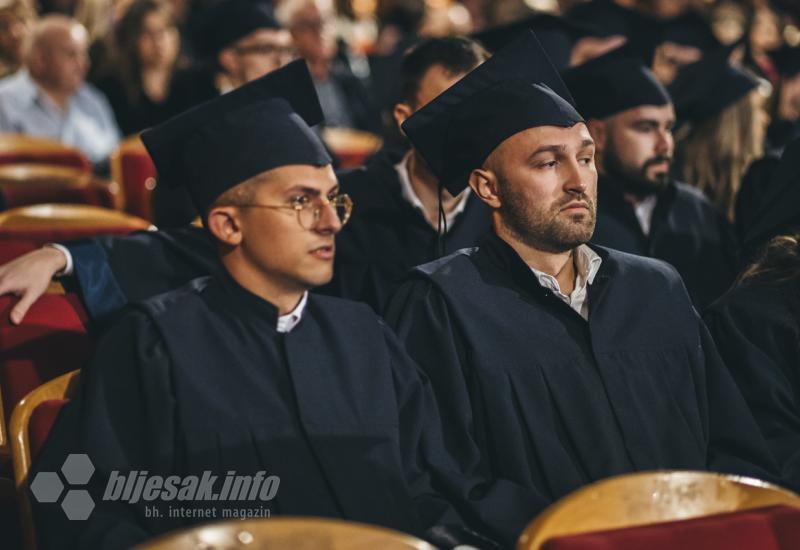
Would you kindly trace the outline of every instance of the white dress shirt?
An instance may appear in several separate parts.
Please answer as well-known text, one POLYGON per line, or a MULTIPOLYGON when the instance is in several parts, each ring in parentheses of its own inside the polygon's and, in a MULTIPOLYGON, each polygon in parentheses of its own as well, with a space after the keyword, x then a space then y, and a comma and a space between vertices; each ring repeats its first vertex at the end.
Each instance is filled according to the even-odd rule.
MULTIPOLYGON (((426 217, 426 212, 422 202, 412 187, 407 164, 412 152, 408 152, 399 163, 395 164, 401 187, 401 195, 411 205, 422 213, 423 217, 426 217)), ((460 198, 455 206, 445 217, 448 233, 456 218, 465 210, 471 190, 468 186, 461 194, 460 198)))
POLYGON ((588 246, 584 244, 576 248, 574 252, 574 262, 576 273, 574 288, 569 296, 562 293, 557 279, 549 274, 530 268, 537 277, 540 284, 551 291, 586 320, 588 320, 588 286, 592 284, 602 262, 601 257, 588 246))
POLYGON ((657 203, 657 196, 654 194, 648 196, 634 205, 634 212, 642 230, 645 236, 649 236, 652 220, 653 213, 657 203))
POLYGON ((285 315, 279 316, 277 322, 277 331, 280 333, 287 333, 294 329, 296 325, 300 322, 306 306, 309 292, 305 291, 298 305, 293 310, 285 315))

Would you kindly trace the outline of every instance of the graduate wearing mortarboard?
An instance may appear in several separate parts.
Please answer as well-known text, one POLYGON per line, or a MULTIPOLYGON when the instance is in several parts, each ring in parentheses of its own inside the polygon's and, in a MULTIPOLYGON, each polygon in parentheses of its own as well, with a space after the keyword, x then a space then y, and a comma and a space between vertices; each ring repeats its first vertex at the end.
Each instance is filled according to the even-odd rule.
MULTIPOLYGON (((194 280, 182 288, 134 305, 99 341, 95 357, 82 372, 79 395, 65 408, 36 467, 41 470, 56 471, 69 453, 87 453, 95 468, 89 488, 97 505, 87 522, 67 522, 58 504, 41 504, 37 510, 39 548, 125 548, 155 535, 246 508, 267 509, 270 515, 298 515, 340 518, 382 525, 426 537, 444 546, 463 540, 474 542, 448 498, 477 518, 483 518, 474 480, 457 474, 441 447, 437 410, 427 383, 386 325, 364 304, 308 294, 310 288, 326 283, 332 275, 335 236, 348 218, 352 204, 340 191, 326 151, 309 126, 321 121, 321 111, 305 64, 300 61, 145 132, 142 137, 165 184, 184 181, 201 213, 224 269, 214 276, 194 280), (278 476, 280 485, 272 499, 244 501, 205 496, 189 502, 156 499, 136 503, 102 500, 112 470, 124 477, 134 470, 165 476, 217 475, 278 476), (184 506, 190 513, 171 516, 169 509, 184 506), (196 508, 215 511, 215 516, 190 514, 196 508)), ((490 511, 505 519, 503 506, 520 507, 521 501, 508 498, 491 504, 490 511)), ((486 527, 504 534, 502 524, 489 523, 486 527)))
POLYGON ((800 136, 800 47, 793 47, 785 46, 769 54, 779 75, 778 83, 774 93, 774 99, 770 126, 767 133, 768 151, 776 153, 780 155, 787 144, 800 136))
POLYGON ((800 140, 795 140, 787 148, 769 186, 769 192, 758 215, 758 220, 744 240, 748 248, 758 250, 759 254, 734 287, 705 313, 704 318, 723 358, 749 405, 782 471, 782 476, 796 487, 800 485, 800 218, 800 140))
POLYGON ((479 245, 416 268, 393 298, 386 317, 431 380, 440 405, 446 443, 463 464, 480 464, 491 476, 512 480, 537 492, 542 507, 592 481, 622 473, 666 468, 722 471, 770 478, 776 468, 749 410, 721 361, 676 271, 666 263, 587 244, 594 230, 597 174, 594 165, 594 143, 563 82, 531 34, 508 46, 415 114, 403 125, 406 133, 452 194, 467 185, 492 208, 494 232, 479 245))
POLYGON ((642 61, 625 49, 613 52, 562 74, 580 112, 586 120, 597 147, 596 163, 599 172, 597 225, 591 241, 596 244, 635 254, 657 258, 668 262, 676 268, 697 308, 701 310, 728 289, 738 271, 737 248, 732 229, 726 220, 706 198, 694 188, 671 178, 669 172, 674 150, 672 131, 675 121, 675 114, 670 95, 642 61))

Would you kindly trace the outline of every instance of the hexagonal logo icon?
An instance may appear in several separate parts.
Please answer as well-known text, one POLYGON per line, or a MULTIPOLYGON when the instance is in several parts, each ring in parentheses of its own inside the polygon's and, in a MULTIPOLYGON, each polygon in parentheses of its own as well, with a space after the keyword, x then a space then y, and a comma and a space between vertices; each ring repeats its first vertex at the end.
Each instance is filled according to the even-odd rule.
POLYGON ((88 491, 73 489, 68 491, 61 505, 62 508, 69 520, 85 520, 89 518, 95 506, 94 502, 88 491))
POLYGON ((61 469, 62 474, 70 485, 84 485, 88 483, 95 469, 90 459, 86 454, 70 454, 66 459, 61 469))
POLYGON ((41 503, 56 503, 64 488, 64 485, 56 472, 38 472, 30 485, 30 489, 35 499, 41 503))

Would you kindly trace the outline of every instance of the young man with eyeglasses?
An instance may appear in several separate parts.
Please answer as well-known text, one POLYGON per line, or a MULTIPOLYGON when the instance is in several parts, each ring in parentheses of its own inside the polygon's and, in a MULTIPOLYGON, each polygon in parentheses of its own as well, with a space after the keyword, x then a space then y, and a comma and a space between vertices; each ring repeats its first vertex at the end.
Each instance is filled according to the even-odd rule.
POLYGON ((225 270, 133 306, 99 341, 94 359, 82 370, 79 394, 64 410, 37 465, 37 471, 55 471, 70 453, 86 453, 96 469, 87 488, 97 505, 86 522, 67 522, 58 503, 37 505, 39 548, 125 548, 158 534, 202 522, 241 516, 242 510, 259 510, 258 517, 293 515, 341 518, 380 525, 426 537, 443 547, 479 540, 481 546, 493 544, 467 531, 449 499, 462 503, 461 510, 470 510, 471 498, 480 492, 477 482, 456 472, 441 445, 440 423, 429 386, 387 327, 366 305, 307 293, 332 278, 335 236, 349 217, 352 204, 341 194, 325 148, 309 127, 321 119, 321 111, 306 66, 299 61, 146 132, 142 136, 164 182, 186 181, 225 270), (136 472, 182 480, 215 478, 217 484, 192 500, 167 498, 109 500, 114 481, 136 472), (243 490, 249 499, 224 498, 224 479, 233 476, 272 480, 274 491, 243 490))

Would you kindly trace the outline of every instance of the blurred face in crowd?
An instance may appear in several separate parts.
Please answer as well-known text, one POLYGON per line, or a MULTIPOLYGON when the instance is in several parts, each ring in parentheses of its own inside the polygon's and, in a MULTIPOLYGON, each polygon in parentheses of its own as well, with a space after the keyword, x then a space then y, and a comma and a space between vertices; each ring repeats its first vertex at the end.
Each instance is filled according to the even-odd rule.
POLYGON ((517 241, 537 250, 554 253, 562 253, 589 241, 594 231, 596 216, 597 173, 594 162, 595 144, 585 124, 580 123, 568 128, 549 126, 531 128, 507 138, 490 155, 481 169, 474 170, 470 176, 470 185, 475 193, 494 210, 495 223, 499 232, 508 234, 517 241))
POLYGON ((89 67, 87 32, 83 26, 64 17, 53 16, 42 20, 34 31, 34 35, 28 57, 28 67, 32 76, 42 87, 51 92, 62 95, 71 95, 84 83, 89 67))
POLYGON ((235 87, 256 79, 285 65, 295 58, 291 37, 288 31, 281 29, 264 29, 256 30, 239 40, 233 45, 222 51, 219 56, 220 65, 235 87))
POLYGON ((621 112, 603 121, 590 120, 590 127, 595 138, 603 172, 612 177, 620 177, 623 183, 629 187, 627 191, 637 194, 648 194, 659 190, 668 182, 670 166, 674 151, 674 142, 672 131, 675 121, 674 107, 670 104, 662 106, 641 106, 621 112))
POLYGON ((295 46, 300 56, 312 62, 329 61, 335 56, 336 52, 335 36, 331 22, 325 20, 320 10, 313 2, 308 2, 293 15, 289 26, 295 46))
POLYGON ((10 9, 0 9, 0 59, 13 67, 19 66, 22 62, 23 44, 29 29, 28 23, 21 15, 10 9))
POLYGON ((755 143, 763 144, 766 140, 767 130, 771 121, 770 115, 767 110, 767 101, 769 97, 769 93, 758 88, 751 92, 749 98, 753 112, 753 122, 752 137, 755 143))
POLYGON ((212 207, 208 220, 210 231, 223 243, 235 249, 235 253, 227 255, 226 266, 242 283, 242 278, 251 283, 248 287, 269 288, 283 292, 304 291, 329 282, 333 275, 334 237, 342 229, 342 223, 334 208, 322 199, 335 197, 339 191, 338 183, 331 166, 291 165, 269 170, 241 185, 249 186, 247 192, 232 200, 233 205, 212 207), (308 208, 300 213, 292 207, 299 204, 309 204, 308 208), (315 220, 313 210, 319 207, 319 217, 315 220), (263 208, 275 205, 280 208, 263 208))
POLYGON ((406 101, 396 104, 394 108, 394 117, 399 129, 405 120, 422 107, 431 101, 463 77, 467 73, 453 73, 449 71, 442 65, 436 64, 429 67, 420 80, 418 86, 417 92, 413 101, 406 101))
POLYGON ((784 120, 797 121, 800 117, 800 73, 792 77, 783 79, 781 84, 778 110, 780 117, 784 120))
POLYGON ((142 20, 142 28, 137 40, 137 47, 140 63, 143 68, 171 66, 175 62, 179 48, 179 36, 176 28, 168 12, 163 10, 157 10, 146 14, 142 20))

